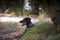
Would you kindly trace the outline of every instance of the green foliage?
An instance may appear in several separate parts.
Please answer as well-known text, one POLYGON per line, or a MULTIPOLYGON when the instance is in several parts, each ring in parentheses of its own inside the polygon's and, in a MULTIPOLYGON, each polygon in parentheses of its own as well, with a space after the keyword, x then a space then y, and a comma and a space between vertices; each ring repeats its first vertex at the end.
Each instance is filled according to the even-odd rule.
POLYGON ((13 11, 13 9, 21 7, 22 9, 24 5, 24 0, 0 0, 0 9, 3 10, 3 13, 6 9, 11 8, 13 11))

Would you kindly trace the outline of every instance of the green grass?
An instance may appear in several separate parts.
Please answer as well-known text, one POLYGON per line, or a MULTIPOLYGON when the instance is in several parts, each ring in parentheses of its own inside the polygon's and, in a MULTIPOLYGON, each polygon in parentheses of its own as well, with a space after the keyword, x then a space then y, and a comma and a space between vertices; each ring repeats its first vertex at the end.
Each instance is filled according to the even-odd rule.
POLYGON ((0 22, 0 27, 5 26, 3 27, 10 26, 15 26, 19 24, 15 22, 0 22))
MULTIPOLYGON (((51 28, 53 28, 52 25, 52 23, 48 22, 40 24, 36 23, 38 24, 32 28, 24 34, 25 35, 21 37, 20 40, 60 40, 60 33, 56 35, 52 35, 51 32, 53 29, 51 31, 51 28)), ((1 23, 0 21, 0 27, 8 25, 6 26, 13 26, 11 25, 15 26, 19 23, 11 22, 3 22, 1 23)))
POLYGON ((31 31, 26 32, 24 35, 20 40, 60 40, 60 34, 54 35, 51 34, 52 29, 51 31, 52 25, 53 24, 48 22, 46 23, 39 24, 34 27, 31 29, 29 30, 31 31))
POLYGON ((31 29, 29 30, 31 31, 26 32, 22 38, 19 40, 46 40, 49 35, 50 35, 50 31, 49 27, 53 26, 52 25, 51 23, 41 23, 43 24, 39 24, 31 29))

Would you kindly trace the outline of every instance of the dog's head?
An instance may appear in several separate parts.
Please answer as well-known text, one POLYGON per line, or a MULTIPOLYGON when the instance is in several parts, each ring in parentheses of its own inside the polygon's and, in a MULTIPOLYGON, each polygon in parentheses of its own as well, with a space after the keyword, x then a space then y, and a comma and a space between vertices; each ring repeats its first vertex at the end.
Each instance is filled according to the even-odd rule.
POLYGON ((18 22, 23 24, 22 25, 22 26, 27 25, 30 23, 31 23, 31 18, 25 18, 22 20, 18 22))

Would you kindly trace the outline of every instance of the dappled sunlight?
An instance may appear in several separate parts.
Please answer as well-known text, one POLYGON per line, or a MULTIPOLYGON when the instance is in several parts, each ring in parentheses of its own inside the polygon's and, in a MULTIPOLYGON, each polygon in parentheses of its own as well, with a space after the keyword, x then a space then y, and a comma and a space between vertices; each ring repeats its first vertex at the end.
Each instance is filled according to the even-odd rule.
MULTIPOLYGON (((3 14, 6 16, 1 16, 0 18, 0 22, 18 22, 22 20, 24 18, 28 16, 18 17, 11 17, 7 14, 3 14)), ((45 18, 47 17, 44 17, 44 15, 41 15, 37 18, 35 18, 31 17, 31 21, 34 23, 38 22, 42 23, 40 22, 48 22, 46 21, 52 22, 50 18, 49 17, 45 18)))
MULTIPOLYGON (((8 22, 6 21, 11 22, 18 22, 24 18, 25 17, 0 17, 0 22, 8 22)), ((37 19, 31 18, 31 21, 34 22, 39 22, 39 19, 37 19)))
POLYGON ((0 22, 7 22, 5 21, 14 22, 18 22, 24 18, 12 17, 0 17, 0 22))

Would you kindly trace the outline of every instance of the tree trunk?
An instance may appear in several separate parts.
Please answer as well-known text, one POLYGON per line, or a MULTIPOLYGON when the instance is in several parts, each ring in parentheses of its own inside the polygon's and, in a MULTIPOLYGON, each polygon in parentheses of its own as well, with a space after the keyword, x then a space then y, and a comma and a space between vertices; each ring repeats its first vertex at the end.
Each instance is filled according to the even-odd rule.
POLYGON ((19 12, 19 15, 22 16, 23 16, 23 10, 22 8, 19 12))
POLYGON ((33 4, 30 14, 33 15, 39 15, 39 4, 37 2, 34 6, 33 4))
POLYGON ((41 3, 42 7, 47 13, 51 19, 53 23, 53 27, 54 27, 52 30, 52 34, 56 34, 60 32, 60 27, 59 29, 60 23, 60 8, 59 1, 57 0, 48 0, 50 1, 46 0, 41 3))

